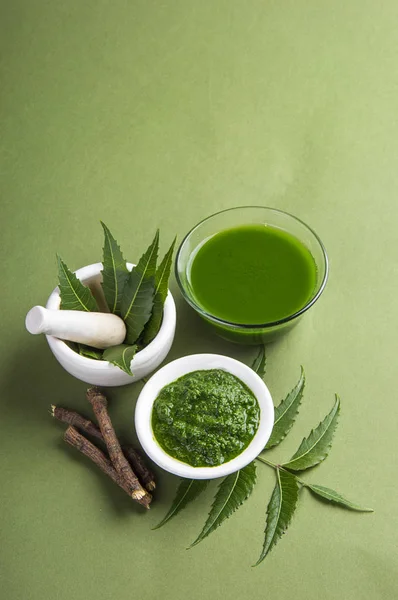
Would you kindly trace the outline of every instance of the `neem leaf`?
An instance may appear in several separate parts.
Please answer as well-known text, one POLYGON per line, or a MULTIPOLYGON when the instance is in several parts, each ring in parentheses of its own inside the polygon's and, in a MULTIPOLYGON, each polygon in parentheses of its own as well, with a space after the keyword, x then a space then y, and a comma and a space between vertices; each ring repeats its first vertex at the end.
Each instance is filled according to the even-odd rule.
POLYGON ((287 435, 294 423, 301 401, 305 384, 305 376, 303 368, 301 366, 301 373, 299 381, 286 397, 275 409, 275 417, 274 426, 268 442, 265 447, 265 449, 269 449, 280 443, 287 435))
POLYGON ((232 513, 236 511, 239 507, 250 495, 256 481, 256 469, 254 461, 241 470, 231 474, 224 478, 219 487, 207 520, 203 529, 199 536, 191 545, 191 547, 196 545, 212 532, 228 518, 232 513))
POLYGON ((337 423, 340 410, 340 401, 338 396, 336 395, 335 403, 332 409, 322 422, 318 425, 316 429, 312 430, 308 438, 304 438, 297 451, 292 457, 289 462, 283 464, 284 467, 295 471, 304 470, 314 466, 318 464, 326 458, 330 450, 334 433, 337 423))
POLYGON ((161 325, 163 314, 163 307, 168 291, 168 283, 171 269, 173 252, 176 240, 176 237, 158 268, 155 275, 155 283, 154 302, 151 316, 145 327, 143 340, 145 344, 149 344, 157 334, 161 325))
POLYGON ((365 508, 351 502, 346 499, 338 493, 332 489, 314 484, 305 484, 305 487, 309 488, 314 495, 319 496, 331 502, 352 510, 362 512, 373 512, 373 509, 369 508, 365 508))
POLYGON ((77 344, 79 354, 87 358, 98 360, 102 360, 103 350, 95 348, 82 344, 77 344))
POLYGON ((276 544, 289 525, 295 511, 297 503, 299 490, 299 484, 297 479, 293 474, 278 468, 276 470, 277 481, 267 508, 267 519, 264 544, 262 552, 255 566, 261 563, 267 555, 276 544))
POLYGON ((129 272, 119 246, 106 225, 101 220, 101 224, 104 230, 103 267, 102 273, 103 277, 102 286, 104 293, 110 312, 116 314, 120 315, 120 305, 124 287, 126 281, 129 276, 129 272))
POLYGON ((125 285, 121 302, 121 315, 126 325, 127 333, 125 342, 129 344, 134 344, 142 332, 145 325, 150 318, 153 305, 153 297, 155 286, 155 277, 159 238, 159 231, 157 231, 154 240, 140 259, 138 263, 130 273, 125 285))
POLYGON ((209 483, 208 480, 199 480, 181 479, 181 481, 170 509, 166 515, 159 524, 152 529, 157 529, 161 527, 173 517, 175 516, 191 502, 195 499, 202 493, 209 483))
POLYGON ((60 308, 64 310, 76 310, 92 312, 98 311, 98 306, 89 288, 82 283, 73 272, 70 271, 67 266, 57 254, 59 284, 61 303, 60 308))
POLYGON ((258 354, 253 363, 251 367, 261 378, 264 378, 265 374, 266 357, 265 354, 265 346, 263 345, 260 349, 258 354))
POLYGON ((102 359, 108 361, 117 366, 128 374, 133 375, 131 368, 131 362, 137 350, 137 346, 135 345, 120 344, 116 346, 111 347, 105 350, 102 359))

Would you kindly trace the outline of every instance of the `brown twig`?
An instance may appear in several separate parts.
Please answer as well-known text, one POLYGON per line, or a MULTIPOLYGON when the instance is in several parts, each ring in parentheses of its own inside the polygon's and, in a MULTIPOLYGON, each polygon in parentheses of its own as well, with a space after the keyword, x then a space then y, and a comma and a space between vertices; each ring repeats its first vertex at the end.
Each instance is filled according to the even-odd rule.
POLYGON ((105 454, 86 438, 75 429, 71 424, 67 429, 64 435, 64 440, 89 458, 106 474, 131 497, 144 507, 148 509, 151 498, 149 494, 141 498, 136 498, 131 492, 130 486, 126 482, 122 476, 116 471, 111 462, 105 455, 105 454))
MULTIPOLYGON (((105 443, 100 430, 93 422, 85 418, 75 411, 69 410, 55 405, 51 405, 50 414, 59 421, 66 423, 75 427, 100 440, 105 443)), ((131 465, 133 469, 142 483, 148 491, 153 491, 156 487, 154 475, 150 469, 146 466, 140 453, 130 445, 125 445, 122 449, 125 456, 131 465)))
POLYGON ((60 421, 73 426, 85 432, 90 435, 103 441, 103 438, 100 429, 91 421, 85 418, 81 415, 75 411, 69 410, 52 404, 50 410, 50 414, 55 418, 60 421))
POLYGON ((136 474, 140 479, 148 491, 153 491, 156 487, 154 475, 150 469, 146 466, 142 457, 140 453, 136 449, 131 446, 123 446, 122 449, 124 454, 129 462, 134 466, 136 474))
POLYGON ((89 388, 86 395, 88 400, 92 406, 97 419, 103 437, 106 444, 111 461, 119 475, 123 477, 130 489, 133 497, 138 500, 149 494, 141 485, 138 479, 124 455, 111 422, 107 409, 107 398, 96 388, 89 388))

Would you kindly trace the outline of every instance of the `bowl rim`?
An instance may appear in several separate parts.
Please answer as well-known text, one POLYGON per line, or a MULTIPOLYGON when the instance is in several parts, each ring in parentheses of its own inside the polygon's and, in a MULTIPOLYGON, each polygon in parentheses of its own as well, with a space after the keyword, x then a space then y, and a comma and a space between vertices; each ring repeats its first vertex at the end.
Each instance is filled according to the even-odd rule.
MULTIPOLYGON (((104 370, 123 373, 116 365, 102 359, 98 360, 86 357, 79 354, 69 347, 65 341, 50 335, 46 335, 48 343, 52 349, 85 368, 96 371, 104 371, 104 370)), ((144 348, 135 354, 131 362, 135 361, 135 369, 139 365, 141 367, 152 360, 153 356, 158 350, 159 344, 163 346, 163 338, 167 335, 168 323, 168 315, 171 316, 174 301, 171 293, 169 289, 164 306, 164 317, 158 333, 152 341, 144 348)), ((83 266, 73 272, 79 279, 83 280, 94 277, 100 276, 103 266, 102 262, 98 262, 83 266)), ((58 286, 54 288, 47 301, 46 308, 54 310, 59 310, 60 300, 60 291, 58 286)), ((131 270, 135 265, 134 263, 126 262, 127 267, 131 270)))
POLYGON ((177 359, 169 363, 157 371, 147 382, 141 391, 136 404, 134 420, 137 437, 146 454, 159 466, 165 470, 181 477, 193 479, 212 479, 222 477, 238 471, 254 460, 264 448, 271 434, 274 423, 274 407, 271 395, 265 383, 254 370, 245 364, 231 357, 215 354, 194 354, 177 359), (185 374, 196 370, 221 369, 233 374, 246 384, 256 397, 260 407, 260 421, 259 426, 253 438, 249 444, 238 456, 227 462, 213 467, 194 467, 168 455, 161 447, 156 440, 152 428, 151 422, 152 408, 155 400, 162 388, 185 374))
POLYGON ((318 235, 309 225, 299 218, 289 212, 266 206, 252 205, 250 206, 239 206, 221 210, 203 219, 199 222, 185 235, 178 248, 175 261, 175 276, 180 290, 184 298, 192 308, 205 318, 218 324, 232 328, 249 330, 268 329, 287 323, 299 317, 304 313, 318 300, 325 288, 328 279, 329 271, 329 262, 325 246, 318 235), (188 293, 180 277, 178 267, 180 255, 184 245, 193 232, 203 224, 213 218, 224 213, 230 212, 244 209, 260 209, 282 214, 298 222, 306 228, 314 237, 320 247, 324 261, 325 272, 320 285, 317 291, 301 309, 290 315, 281 319, 261 324, 247 324, 232 322, 216 316, 208 312, 195 302, 193 298, 188 293))

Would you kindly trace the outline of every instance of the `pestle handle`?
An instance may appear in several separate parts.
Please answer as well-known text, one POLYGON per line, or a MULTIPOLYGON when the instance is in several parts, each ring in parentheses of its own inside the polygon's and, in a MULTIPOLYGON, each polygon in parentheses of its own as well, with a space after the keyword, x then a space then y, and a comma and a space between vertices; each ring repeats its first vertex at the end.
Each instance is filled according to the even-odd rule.
POLYGON ((126 328, 122 319, 114 314, 68 310, 55 310, 47 309, 41 306, 35 306, 28 313, 26 317, 25 324, 28 331, 32 334, 42 334, 51 335, 61 339, 71 341, 88 345, 96 348, 103 349, 123 343, 126 335, 126 328))

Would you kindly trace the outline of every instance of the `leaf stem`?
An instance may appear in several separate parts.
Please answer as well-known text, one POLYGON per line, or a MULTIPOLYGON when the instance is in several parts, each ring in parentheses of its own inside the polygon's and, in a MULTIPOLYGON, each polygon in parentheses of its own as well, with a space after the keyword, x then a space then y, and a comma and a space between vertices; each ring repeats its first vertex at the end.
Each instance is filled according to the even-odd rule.
POLYGON ((259 456, 256 457, 256 461, 257 460, 275 469, 278 468, 278 465, 274 464, 275 463, 270 462, 259 455, 259 456))
MULTIPOLYGON (((267 460, 261 456, 260 455, 256 457, 256 459, 272 468, 277 469, 284 470, 282 471, 290 472, 289 470, 280 465, 277 465, 267 460)), ((295 474, 294 475, 298 482, 304 486, 306 486, 306 483, 295 474)))

